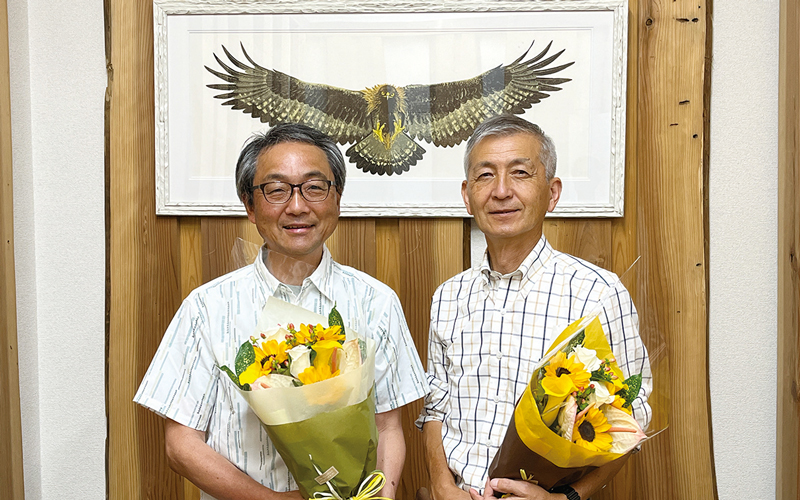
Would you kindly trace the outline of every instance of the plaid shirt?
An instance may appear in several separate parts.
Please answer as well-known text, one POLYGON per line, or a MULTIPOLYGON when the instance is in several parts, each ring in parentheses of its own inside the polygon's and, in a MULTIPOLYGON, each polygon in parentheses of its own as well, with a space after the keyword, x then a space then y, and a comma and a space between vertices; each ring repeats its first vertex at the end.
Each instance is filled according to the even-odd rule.
POLYGON ((442 439, 447 461, 459 487, 483 490, 488 468, 502 441, 517 401, 523 393, 532 375, 532 369, 559 333, 570 323, 601 308, 599 318, 624 375, 643 373, 643 390, 633 404, 634 416, 645 429, 650 417, 650 409, 646 402, 652 386, 649 362, 645 348, 638 335, 638 316, 628 292, 614 274, 574 257, 554 250, 543 236, 516 271, 504 276, 490 269, 486 254, 480 267, 468 270, 443 283, 433 295, 429 340, 428 379, 431 389, 417 423, 418 427, 431 420, 442 421, 442 439))

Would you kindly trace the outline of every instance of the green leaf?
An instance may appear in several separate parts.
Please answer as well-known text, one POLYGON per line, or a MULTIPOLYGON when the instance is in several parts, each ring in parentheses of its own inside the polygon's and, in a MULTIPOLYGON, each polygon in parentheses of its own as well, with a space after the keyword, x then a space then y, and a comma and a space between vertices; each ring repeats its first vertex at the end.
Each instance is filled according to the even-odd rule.
POLYGON ((235 373, 227 366, 221 366, 220 369, 227 374, 236 385, 241 388, 241 386, 235 373))
POLYGON ((624 407, 629 407, 633 401, 638 395, 640 391, 642 382, 642 375, 640 374, 630 376, 623 382, 628 386, 628 390, 624 391, 624 397, 625 401, 624 407))
POLYGON ((585 339, 585 331, 582 331, 574 337, 570 341, 566 347, 563 352, 566 354, 569 354, 574 351, 575 347, 582 345, 585 339))
POLYGON ((248 340, 241 345, 239 350, 235 359, 235 367, 237 376, 241 375, 248 367, 256 361, 254 349, 252 343, 248 340))
POLYGON ((329 327, 339 325, 344 331, 344 325, 342 317, 336 308, 336 303, 330 312, 328 318, 329 327))

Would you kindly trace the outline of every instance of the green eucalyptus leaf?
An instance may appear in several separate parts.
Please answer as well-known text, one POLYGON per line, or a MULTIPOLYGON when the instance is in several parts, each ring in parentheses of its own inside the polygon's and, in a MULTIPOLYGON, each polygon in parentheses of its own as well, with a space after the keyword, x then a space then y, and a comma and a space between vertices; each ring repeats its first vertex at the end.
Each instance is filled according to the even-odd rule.
POLYGON ((246 369, 256 361, 255 352, 252 343, 248 340, 241 345, 239 350, 235 359, 235 367, 237 376, 241 375, 246 369))

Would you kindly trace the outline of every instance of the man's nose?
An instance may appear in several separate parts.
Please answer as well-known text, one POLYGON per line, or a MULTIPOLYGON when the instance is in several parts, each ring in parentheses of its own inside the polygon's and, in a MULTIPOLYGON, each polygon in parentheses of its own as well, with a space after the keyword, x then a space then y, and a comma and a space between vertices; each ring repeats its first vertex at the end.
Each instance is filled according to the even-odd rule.
POLYGON ((505 175, 497 175, 495 178, 493 187, 492 192, 492 196, 498 199, 504 199, 510 197, 512 194, 510 179, 505 175))
POLYGON ((285 211, 291 214, 304 213, 308 211, 308 203, 302 195, 299 186, 294 186, 290 198, 286 203, 286 207, 285 211))

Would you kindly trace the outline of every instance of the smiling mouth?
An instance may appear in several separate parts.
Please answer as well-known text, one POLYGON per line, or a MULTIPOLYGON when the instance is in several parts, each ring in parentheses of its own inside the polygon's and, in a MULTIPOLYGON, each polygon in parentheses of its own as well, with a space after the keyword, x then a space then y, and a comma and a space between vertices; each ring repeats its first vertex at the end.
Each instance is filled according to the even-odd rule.
POLYGON ((296 230, 305 229, 313 227, 312 225, 304 224, 290 224, 292 225, 288 225, 282 226, 285 228, 283 229, 292 230, 296 230))
POLYGON ((516 212, 519 210, 517 209, 508 209, 504 210, 500 210, 490 211, 491 216, 492 215, 504 215, 516 212))

